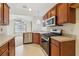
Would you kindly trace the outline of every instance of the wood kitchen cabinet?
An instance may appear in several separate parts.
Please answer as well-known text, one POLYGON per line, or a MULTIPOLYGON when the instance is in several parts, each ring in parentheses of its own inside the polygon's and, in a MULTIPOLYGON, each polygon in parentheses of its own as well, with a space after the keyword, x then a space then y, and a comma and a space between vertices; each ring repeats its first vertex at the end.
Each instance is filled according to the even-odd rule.
POLYGON ((4 44, 4 45, 0 47, 0 56, 8 56, 8 43, 4 44))
POLYGON ((9 23, 9 7, 5 2, 4 4, 4 25, 8 25, 9 23))
POLYGON ((46 14, 43 16, 43 20, 49 19, 48 18, 48 14, 46 14))
POLYGON ((79 8, 79 3, 71 3, 70 6, 72 8, 79 8))
POLYGON ((15 56, 15 38, 12 39, 6 43, 2 46, 0 48, 0 56, 15 56))
POLYGON ((59 47, 53 44, 51 44, 51 56, 59 56, 59 47))
POLYGON ((43 20, 47 20, 49 18, 53 16, 56 16, 56 6, 52 8, 43 16, 43 20))
POLYGON ((0 3, 0 25, 8 25, 9 23, 9 6, 5 3, 0 3))
POLYGON ((61 25, 60 24, 66 23, 68 18, 67 17, 67 4, 65 3, 61 4, 58 4, 57 9, 57 24, 61 25))
POLYGON ((10 40, 9 43, 9 56, 15 56, 15 38, 14 38, 10 40))
POLYGON ((8 56, 8 49, 1 55, 2 56, 8 56))
POLYGON ((40 38, 41 40, 40 33, 32 33, 32 37, 33 43, 38 44, 40 44, 40 38))
POLYGON ((56 16, 56 6, 54 7, 50 10, 50 17, 55 16, 56 16))
POLYGON ((71 23, 75 24, 76 22, 76 9, 72 7, 74 7, 74 6, 78 7, 79 4, 69 3, 59 3, 57 4, 46 13, 43 17, 44 21, 45 20, 53 16, 56 16, 56 25, 61 25, 65 23, 71 23))
POLYGON ((51 17, 51 12, 49 11, 47 15, 49 17, 47 19, 51 17))
POLYGON ((76 13, 75 10, 76 12, 75 8, 71 8, 69 3, 61 3, 57 4, 57 24, 60 25, 66 23, 75 23, 76 22, 75 18, 76 14, 75 16, 76 13))
POLYGON ((67 41, 60 42, 54 39, 51 39, 51 45, 50 43, 51 47, 50 45, 51 49, 50 55, 53 56, 75 56, 75 40, 67 41))

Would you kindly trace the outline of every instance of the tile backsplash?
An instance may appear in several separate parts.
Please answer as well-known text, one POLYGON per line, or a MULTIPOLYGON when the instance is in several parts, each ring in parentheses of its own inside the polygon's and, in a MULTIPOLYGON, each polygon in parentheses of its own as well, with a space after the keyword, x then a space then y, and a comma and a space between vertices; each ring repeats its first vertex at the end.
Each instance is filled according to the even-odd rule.
POLYGON ((62 29, 64 34, 65 33, 74 34, 72 33, 74 30, 74 26, 76 25, 68 23, 67 24, 63 24, 63 26, 58 26, 52 27, 48 27, 48 31, 51 31, 53 29, 62 29))
POLYGON ((0 34, 8 33, 7 32, 7 26, 0 26, 0 34))

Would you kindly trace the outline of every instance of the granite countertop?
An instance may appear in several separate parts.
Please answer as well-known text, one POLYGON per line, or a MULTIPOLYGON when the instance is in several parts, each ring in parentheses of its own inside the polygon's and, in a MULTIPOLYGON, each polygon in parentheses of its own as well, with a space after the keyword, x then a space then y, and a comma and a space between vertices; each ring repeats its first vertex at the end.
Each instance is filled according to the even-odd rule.
POLYGON ((26 33, 39 33, 41 34, 46 33, 50 33, 48 32, 44 32, 46 31, 42 32, 23 32, 26 33))
POLYGON ((51 36, 52 39, 62 42, 67 41, 76 40, 74 38, 63 36, 51 36))
POLYGON ((7 35, 3 34, 5 35, 1 34, 0 35, 0 48, 2 46, 14 37, 13 35, 7 35))

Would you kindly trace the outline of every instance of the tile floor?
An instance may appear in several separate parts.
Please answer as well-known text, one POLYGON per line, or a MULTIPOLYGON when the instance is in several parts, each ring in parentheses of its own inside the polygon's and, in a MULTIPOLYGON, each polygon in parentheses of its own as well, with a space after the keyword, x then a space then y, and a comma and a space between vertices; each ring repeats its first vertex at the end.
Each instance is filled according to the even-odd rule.
POLYGON ((16 47, 16 56, 47 56, 46 52, 45 52, 41 46, 36 44, 25 44, 27 45, 23 45, 16 47))

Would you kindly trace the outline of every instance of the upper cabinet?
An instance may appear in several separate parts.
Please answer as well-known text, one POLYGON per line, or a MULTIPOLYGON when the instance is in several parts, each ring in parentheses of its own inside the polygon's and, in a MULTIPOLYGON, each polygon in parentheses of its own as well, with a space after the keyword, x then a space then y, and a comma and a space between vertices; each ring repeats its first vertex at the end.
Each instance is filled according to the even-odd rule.
POLYGON ((0 3, 0 25, 8 25, 9 23, 9 6, 5 3, 0 3))
POLYGON ((56 7, 53 7, 50 11, 51 14, 50 17, 55 16, 56 16, 56 7))
POLYGON ((65 23, 66 23, 68 18, 67 17, 67 4, 65 3, 61 4, 58 4, 57 7, 57 24, 59 25, 65 23))
POLYGON ((71 7, 72 3, 59 3, 57 4, 46 13, 43 18, 45 20, 53 16, 56 16, 56 25, 61 25, 65 23, 74 23, 75 25, 76 21, 76 9, 71 7))
POLYGON ((43 16, 43 20, 45 20, 53 16, 56 16, 56 7, 53 8, 52 8, 43 16))
POLYGON ((79 3, 71 3, 71 8, 79 8, 79 3))
POLYGON ((70 4, 66 3, 61 3, 57 5, 57 24, 60 25, 66 23, 75 23, 75 15, 76 17, 75 13, 76 15, 75 9, 70 7, 70 4))
POLYGON ((47 14, 47 18, 50 18, 51 17, 51 13, 50 10, 47 14))
POLYGON ((4 25, 8 25, 9 23, 9 8, 7 4, 4 4, 4 25))
POLYGON ((43 20, 45 20, 49 17, 48 16, 46 13, 43 17, 43 20))

